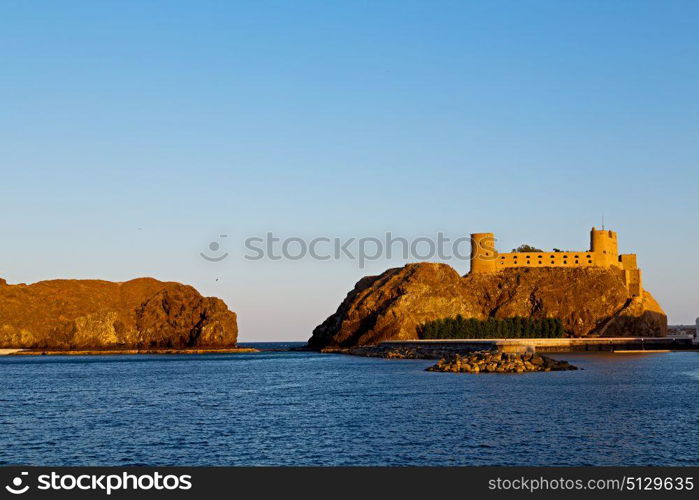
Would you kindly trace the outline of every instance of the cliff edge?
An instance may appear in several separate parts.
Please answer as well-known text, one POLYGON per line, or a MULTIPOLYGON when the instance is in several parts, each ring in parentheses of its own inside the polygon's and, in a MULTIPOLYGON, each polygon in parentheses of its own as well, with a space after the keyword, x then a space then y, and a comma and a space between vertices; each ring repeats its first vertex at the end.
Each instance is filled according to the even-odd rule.
POLYGON ((662 309, 648 292, 644 291, 643 298, 631 297, 620 270, 593 267, 567 268, 509 268, 496 273, 470 274, 462 277, 447 264, 419 263, 387 270, 382 275, 362 278, 348 294, 335 313, 314 329, 308 346, 315 347, 370 345, 386 340, 412 340, 418 338, 417 327, 425 322, 460 314, 468 318, 485 319, 489 317, 502 318, 518 316, 536 318, 560 318, 568 332, 575 337, 666 336, 667 318, 662 309))
POLYGON ((237 317, 221 299, 201 296, 193 287, 173 282, 163 282, 150 278, 141 278, 119 283, 97 280, 51 280, 30 284, 8 285, 0 278, 0 348, 38 348, 61 349, 230 347, 235 346, 237 339, 237 317))

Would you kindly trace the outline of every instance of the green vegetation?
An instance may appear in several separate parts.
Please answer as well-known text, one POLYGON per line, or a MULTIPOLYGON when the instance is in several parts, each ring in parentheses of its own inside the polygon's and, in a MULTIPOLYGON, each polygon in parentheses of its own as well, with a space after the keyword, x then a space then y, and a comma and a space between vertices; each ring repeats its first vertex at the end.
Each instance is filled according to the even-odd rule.
POLYGON ((512 250, 512 252, 525 253, 539 252, 543 252, 543 250, 537 248, 527 244, 523 244, 518 247, 512 250))
POLYGON ((472 318, 467 319, 459 315, 452 318, 444 318, 428 322, 418 327, 418 335, 420 339, 467 339, 490 338, 562 338, 567 335, 560 319, 556 318, 533 319, 521 317, 517 317, 501 319, 489 318, 485 320, 480 320, 472 318))

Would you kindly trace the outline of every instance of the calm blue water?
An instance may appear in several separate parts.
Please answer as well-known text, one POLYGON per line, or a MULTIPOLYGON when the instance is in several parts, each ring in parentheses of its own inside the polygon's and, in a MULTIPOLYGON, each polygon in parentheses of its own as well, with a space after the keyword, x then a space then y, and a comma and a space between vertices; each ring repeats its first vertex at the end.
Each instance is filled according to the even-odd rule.
POLYGON ((388 360, 299 352, 273 352, 229 355, 99 356, 87 357, 0 357, 0 464, 69 465, 431 465, 699 465, 699 353, 671 353, 647 355, 556 355, 581 367, 583 371, 505 375, 461 375, 423 372, 432 361, 388 360))

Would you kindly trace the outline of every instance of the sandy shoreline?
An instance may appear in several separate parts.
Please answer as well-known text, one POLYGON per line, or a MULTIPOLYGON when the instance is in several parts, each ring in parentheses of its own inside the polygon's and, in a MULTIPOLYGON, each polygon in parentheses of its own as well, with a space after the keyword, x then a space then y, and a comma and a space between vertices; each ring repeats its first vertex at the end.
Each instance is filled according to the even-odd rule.
POLYGON ((70 350, 32 349, 0 349, 0 355, 123 355, 146 354, 219 354, 242 353, 248 353, 259 352, 259 349, 249 348, 213 348, 175 349, 168 348, 164 349, 92 349, 70 350))
POLYGON ((0 355, 8 355, 17 353, 22 351, 25 349, 0 349, 0 355))

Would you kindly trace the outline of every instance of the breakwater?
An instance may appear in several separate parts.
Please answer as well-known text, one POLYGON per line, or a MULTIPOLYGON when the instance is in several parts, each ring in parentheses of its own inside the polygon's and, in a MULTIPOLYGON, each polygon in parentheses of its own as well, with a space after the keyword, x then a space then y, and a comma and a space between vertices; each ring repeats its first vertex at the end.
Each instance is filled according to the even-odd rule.
POLYGON ((414 348, 424 351, 436 350, 442 352, 447 351, 462 352, 492 350, 496 350, 500 352, 537 352, 554 353, 558 352, 639 351, 678 350, 696 350, 699 346, 692 343, 692 336, 651 337, 567 338, 551 339, 547 338, 531 339, 475 339, 461 340, 457 339, 423 340, 389 341, 382 342, 379 346, 386 349, 403 348, 414 348))

